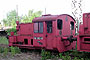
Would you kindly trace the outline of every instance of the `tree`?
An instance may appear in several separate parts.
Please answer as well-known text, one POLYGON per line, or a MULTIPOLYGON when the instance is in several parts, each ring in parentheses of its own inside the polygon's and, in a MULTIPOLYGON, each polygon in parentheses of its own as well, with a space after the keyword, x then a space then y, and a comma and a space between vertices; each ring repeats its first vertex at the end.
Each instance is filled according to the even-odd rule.
POLYGON ((11 12, 7 13, 7 21, 8 19, 7 23, 8 21, 8 26, 15 26, 16 22, 16 14, 17 16, 16 10, 12 10, 11 12))
POLYGON ((7 20, 5 19, 2 20, 4 26, 7 26, 7 20))
POLYGON ((2 20, 3 24, 5 25, 3 26, 15 26, 16 24, 16 13, 17 15, 16 10, 13 10, 7 13, 7 17, 2 20))
POLYGON ((20 21, 24 23, 30 22, 30 24, 35 17, 40 17, 42 15, 42 11, 40 11, 34 12, 33 10, 29 10, 28 13, 29 14, 22 17, 24 18, 20 21))
POLYGON ((12 27, 16 26, 17 17, 19 21, 23 23, 31 23, 34 18, 36 17, 40 17, 42 13, 42 11, 40 11, 34 12, 33 10, 29 10, 28 13, 28 15, 21 16, 17 16, 17 14, 16 10, 13 10, 7 13, 7 18, 5 18, 1 21, 4 23, 4 26, 12 26, 12 27))

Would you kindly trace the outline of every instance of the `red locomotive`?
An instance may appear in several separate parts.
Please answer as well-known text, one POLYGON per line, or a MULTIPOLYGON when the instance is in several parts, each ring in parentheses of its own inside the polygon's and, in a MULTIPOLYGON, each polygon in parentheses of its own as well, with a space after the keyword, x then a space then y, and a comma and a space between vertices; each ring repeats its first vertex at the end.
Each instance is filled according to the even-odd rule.
POLYGON ((76 40, 75 33, 75 21, 73 17, 69 15, 65 14, 59 15, 53 15, 47 14, 49 15, 44 15, 40 17, 38 17, 34 19, 33 19, 32 23, 21 23, 20 25, 19 21, 15 22, 17 23, 16 29, 17 31, 17 35, 14 35, 13 31, 12 33, 11 31, 11 36, 9 36, 9 46, 17 46, 21 48, 36 49, 41 49, 43 48, 49 50, 56 50, 60 52, 69 51, 67 50, 75 49, 76 43, 76 42, 72 40, 76 40))
POLYGON ((89 27, 90 23, 90 13, 84 13, 83 16, 83 24, 80 25, 79 31, 79 35, 77 37, 77 47, 78 51, 81 51, 90 52, 90 25, 89 27))

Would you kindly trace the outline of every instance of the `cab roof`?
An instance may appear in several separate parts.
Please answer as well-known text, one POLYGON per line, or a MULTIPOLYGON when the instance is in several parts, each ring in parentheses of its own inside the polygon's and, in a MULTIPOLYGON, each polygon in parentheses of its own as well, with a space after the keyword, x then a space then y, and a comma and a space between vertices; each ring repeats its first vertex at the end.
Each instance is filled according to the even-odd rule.
POLYGON ((63 16, 67 16, 71 17, 75 22, 75 19, 71 16, 67 14, 56 15, 52 15, 48 14, 49 15, 43 15, 40 17, 36 17, 36 18, 32 20, 32 22, 36 22, 45 21, 53 21, 57 19, 58 17, 63 16))

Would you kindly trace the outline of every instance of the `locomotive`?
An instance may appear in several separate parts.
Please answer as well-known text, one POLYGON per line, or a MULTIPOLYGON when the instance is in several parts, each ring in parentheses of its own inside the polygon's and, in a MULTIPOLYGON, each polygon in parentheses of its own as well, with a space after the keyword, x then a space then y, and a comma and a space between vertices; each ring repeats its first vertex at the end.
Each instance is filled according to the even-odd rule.
POLYGON ((90 18, 90 13, 84 13, 83 16, 83 24, 80 24, 80 27, 78 33, 79 33, 76 37, 75 31, 76 27, 75 29, 75 19, 71 16, 67 14, 57 15, 53 15, 49 14, 40 16, 42 17, 37 17, 32 20, 32 23, 19 23, 19 21, 16 21, 17 27, 16 25, 17 35, 14 35, 14 32, 11 32, 11 35, 7 37, 9 37, 9 46, 16 46, 20 48, 35 49, 39 49, 54 50, 61 52, 64 52, 70 50, 75 49, 76 45, 76 40, 77 42, 77 50, 80 51, 90 52, 90 47, 89 49, 90 43, 90 28, 89 26, 90 20, 89 16, 90 18))
POLYGON ((78 30, 79 35, 77 35, 77 50, 79 51, 90 52, 90 25, 89 27, 90 21, 90 13, 84 13, 83 16, 83 24, 80 24, 79 32, 78 30))
POLYGON ((16 46, 20 48, 36 49, 40 49, 44 48, 42 49, 52 50, 56 50, 60 52, 69 51, 67 50, 75 49, 76 43, 76 42, 72 40, 76 40, 75 37, 76 39, 75 32, 75 21, 73 17, 67 14, 57 15, 53 15, 47 14, 49 15, 43 15, 40 17, 38 17, 32 20, 32 23, 21 23, 20 25, 19 21, 16 21, 17 27, 16 25, 17 35, 14 35, 14 32, 11 32, 11 35, 9 37, 9 46, 16 46))

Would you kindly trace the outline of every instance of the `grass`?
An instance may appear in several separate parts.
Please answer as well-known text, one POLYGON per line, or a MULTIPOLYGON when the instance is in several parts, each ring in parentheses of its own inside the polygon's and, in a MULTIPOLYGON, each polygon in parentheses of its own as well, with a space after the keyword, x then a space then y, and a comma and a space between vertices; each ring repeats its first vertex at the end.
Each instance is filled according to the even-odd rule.
POLYGON ((0 44, 7 44, 8 46, 8 39, 4 36, 0 36, 0 44))

